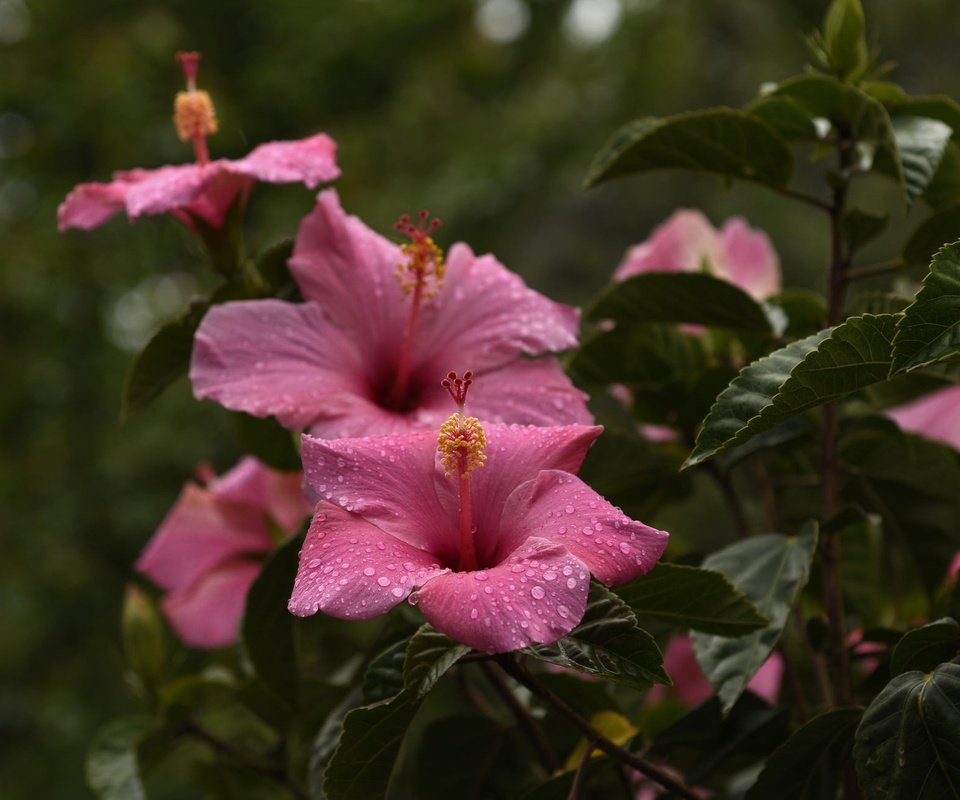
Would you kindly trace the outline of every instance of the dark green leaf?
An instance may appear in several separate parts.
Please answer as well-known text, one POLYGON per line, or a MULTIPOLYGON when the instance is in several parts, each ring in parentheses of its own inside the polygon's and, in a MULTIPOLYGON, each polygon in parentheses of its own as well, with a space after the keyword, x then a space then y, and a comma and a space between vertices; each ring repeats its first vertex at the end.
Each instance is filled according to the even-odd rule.
POLYGON ((260 276, 270 287, 271 295, 285 297, 292 293, 296 286, 289 269, 288 262, 292 254, 294 239, 285 239, 273 245, 260 254, 256 262, 257 270, 260 276))
POLYGON ((874 214, 865 212, 858 209, 852 209, 845 214, 841 220, 841 227, 851 251, 856 251, 879 235, 885 230, 890 218, 888 214, 874 214))
POLYGON ((960 235, 960 203, 955 203, 938 209, 916 228, 904 247, 903 260, 908 265, 927 265, 930 261, 945 244, 956 241, 960 235))
POLYGON ((893 422, 884 419, 871 421, 870 425, 844 434, 839 442, 843 483, 841 489, 843 499, 883 516, 884 537, 895 549, 887 558, 895 569, 900 570, 913 565, 929 594, 933 594, 942 582, 947 565, 960 545, 960 530, 957 525, 960 514, 960 469, 955 452, 947 447, 921 437, 901 433, 893 422))
POLYGON ((942 248, 934 257, 922 287, 915 300, 905 311, 897 327, 894 342, 892 371, 896 373, 916 369, 960 354, 960 241, 942 248))
POLYGON ((653 682, 669 683, 669 679, 663 670, 661 653, 654 639, 645 631, 638 627, 635 615, 617 596, 601 586, 592 583, 586 612, 582 621, 568 636, 551 645, 532 645, 523 651, 536 658, 640 689, 648 688, 653 682))
POLYGON ((595 158, 587 177, 588 186, 622 175, 662 168, 676 168, 754 181, 773 186, 785 186, 793 170, 792 154, 784 142, 769 126, 748 114, 731 108, 718 108, 663 118, 641 118, 621 128, 595 158))
POLYGON ((907 632, 894 648, 891 656, 890 675, 897 675, 912 670, 926 672, 934 669, 937 665, 953 659, 960 649, 960 626, 954 618, 946 617, 927 624, 921 627, 907 632))
POLYGON ((590 307, 587 315, 592 319, 614 319, 622 323, 645 322, 682 322, 766 333, 770 333, 771 325, 762 307, 743 291, 728 282, 703 273, 665 273, 651 272, 635 276, 609 287, 590 307))
POLYGON ((404 691, 391 700, 351 710, 345 717, 339 744, 326 769, 323 789, 328 800, 368 800, 385 796, 400 747, 420 704, 411 691, 404 691))
POLYGON ((755 784, 746 795, 747 800, 835 800, 842 776, 851 755, 854 732, 864 712, 859 708, 839 708, 816 717, 798 730, 771 756, 755 784))
POLYGON ((458 643, 427 625, 423 625, 409 641, 403 666, 403 685, 418 699, 424 697, 449 668, 470 651, 469 647, 458 643))
POLYGON ((354 689, 346 695, 328 715, 313 740, 308 763, 307 779, 310 800, 327 800, 323 790, 323 780, 327 765, 339 742, 343 729, 343 720, 348 713, 363 704, 360 689, 354 689))
POLYGON ((262 419, 245 414, 239 413, 234 415, 238 436, 245 450, 265 464, 279 471, 299 471, 301 467, 301 460, 291 432, 285 429, 272 417, 262 419))
POLYGON ((954 132, 949 126, 939 120, 912 116, 910 117, 895 117, 892 121, 895 139, 900 152, 908 197, 912 200, 924 193, 938 168, 947 144, 954 132))
POLYGON ((415 795, 411 790, 408 796, 423 800, 478 800, 494 796, 487 787, 491 779, 498 777, 497 755, 508 742, 504 731, 496 721, 475 714, 443 718, 433 723, 425 730, 416 769, 415 795))
POLYGON ((401 640, 392 644, 372 659, 365 672, 362 688, 362 697, 363 705, 370 705, 396 697, 404 688, 404 665, 408 640, 401 640))
POLYGON ((278 695, 293 706, 297 705, 299 695, 298 674, 293 628, 294 618, 286 608, 297 569, 302 537, 297 536, 285 543, 268 561, 248 592, 242 627, 243 646, 256 674, 278 695))
POLYGON ((615 593, 637 614, 655 617, 675 626, 723 636, 739 636, 766 627, 768 621, 758 613, 752 603, 719 572, 695 567, 660 562, 646 575, 616 589, 615 593))
POLYGON ((888 87, 896 85, 880 83, 867 86, 866 91, 884 104, 893 118, 902 117, 923 117, 941 121, 946 124, 955 132, 960 132, 960 106, 951 97, 944 95, 931 95, 909 96, 898 87, 893 90, 878 90, 878 86, 888 87))
POLYGON ((86 778, 88 787, 102 800, 145 800, 146 795, 141 778, 137 752, 140 743, 160 727, 156 718, 145 716, 129 716, 115 719, 105 725, 95 736, 86 760, 86 778))
POLYGON ((780 637, 796 598, 807 581, 817 541, 817 528, 811 523, 800 535, 793 537, 771 534, 752 537, 735 543, 709 556, 703 563, 703 567, 719 571, 752 600, 758 611, 771 622, 763 629, 739 638, 729 638, 699 633, 693 633, 694 650, 699 664, 717 692, 724 714, 730 710, 750 680, 767 658, 780 637))
POLYGON ((810 116, 806 113, 795 103, 786 98, 771 96, 761 96, 747 106, 745 110, 765 123, 784 139, 791 142, 796 141, 812 141, 818 138, 816 128, 810 116))
POLYGON ((205 302, 194 303, 184 316, 165 325, 159 330, 136 358, 126 377, 121 400, 121 420, 125 420, 142 409, 157 397, 173 382, 187 373, 193 346, 193 337, 208 307, 205 302))
POLYGON ((685 466, 695 465, 789 419, 806 410, 843 397, 873 383, 886 379, 889 369, 893 336, 897 318, 893 315, 865 315, 849 318, 839 326, 791 344, 747 366, 719 397, 704 422, 695 447, 685 466))
POLYGON ((862 620, 873 621, 883 592, 881 572, 883 542, 882 537, 882 518, 875 514, 868 514, 855 506, 847 509, 829 524, 831 533, 839 537, 841 544, 840 569, 843 576, 842 588, 851 610, 856 612, 862 620))
POLYGON ((768 303, 783 310, 787 317, 786 335, 795 338, 805 337, 819 331, 824 327, 827 317, 825 300, 821 295, 809 290, 793 288, 784 291, 770 299, 768 303))
POLYGON ((912 299, 893 292, 878 290, 858 292, 849 303, 849 310, 852 315, 874 314, 873 315, 895 314, 899 315, 908 306, 912 299))
MULTIPOLYGON (((946 147, 937 170, 927 187, 923 195, 923 200, 934 210, 960 203, 960 148, 953 139, 946 147)), ((953 237, 946 236, 943 241, 950 241, 953 237)))
POLYGON ((853 752, 860 784, 867 797, 894 800, 940 800, 960 797, 960 664, 941 664, 932 674, 913 671, 896 676, 869 705, 857 730, 853 752))

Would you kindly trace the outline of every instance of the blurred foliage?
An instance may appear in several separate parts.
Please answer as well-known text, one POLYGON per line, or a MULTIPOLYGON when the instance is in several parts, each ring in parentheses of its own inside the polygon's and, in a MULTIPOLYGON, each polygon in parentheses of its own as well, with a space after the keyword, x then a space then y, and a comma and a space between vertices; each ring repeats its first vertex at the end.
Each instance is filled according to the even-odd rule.
MULTIPOLYGON (((441 244, 461 239, 497 255, 537 288, 560 300, 582 304, 605 283, 624 251, 679 205, 698 205, 716 222, 735 211, 769 232, 783 260, 786 285, 822 287, 824 223, 812 210, 798 209, 759 188, 666 173, 581 191, 586 168, 611 131, 637 116, 722 104, 739 105, 755 94, 757 76, 778 81, 806 59, 802 37, 822 19, 824 1, 694 0, 411 0, 135 2, 112 0, 1 0, 0 5, 0 344, 6 389, 0 396, 0 465, 5 555, 0 565, 0 783, 15 796, 83 798, 82 756, 94 731, 105 719, 140 708, 121 685, 120 607, 133 560, 199 460, 209 459, 222 471, 241 453, 230 417, 210 404, 194 404, 183 381, 149 410, 119 425, 120 388, 133 353, 161 323, 183 311, 191 295, 209 285, 196 242, 172 219, 115 220, 98 231, 56 234, 55 208, 75 182, 106 179, 113 170, 189 160, 170 123, 171 98, 182 82, 172 54, 181 48, 203 51, 200 81, 216 102, 222 132, 210 143, 214 156, 240 156, 257 143, 325 130, 338 139, 343 177, 338 184, 346 208, 384 232, 399 214, 427 207, 444 219, 441 244)), ((960 94, 960 20, 949 0, 918 0, 908 5, 865 1, 871 41, 882 41, 885 56, 900 63, 895 77, 909 92, 960 94)), ((259 249, 293 233, 313 198, 301 187, 258 187, 252 202, 247 243, 259 249)), ((865 212, 888 205, 893 185, 864 182, 854 200, 865 212)), ((864 250, 864 260, 902 238, 908 224, 901 216, 864 250)), ((670 526, 684 548, 684 510, 674 506, 652 522, 670 526)), ((694 512, 712 522, 724 515, 705 503, 694 512)))

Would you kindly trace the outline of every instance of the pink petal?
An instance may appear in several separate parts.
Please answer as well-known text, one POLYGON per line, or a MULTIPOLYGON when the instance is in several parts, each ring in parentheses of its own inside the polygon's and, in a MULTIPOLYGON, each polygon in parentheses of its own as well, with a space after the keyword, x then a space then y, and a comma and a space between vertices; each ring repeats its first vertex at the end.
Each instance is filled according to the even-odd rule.
POLYGON ((329 322, 320 307, 313 303, 293 304, 271 299, 227 303, 213 308, 206 315, 195 336, 190 376, 197 399, 212 399, 232 410, 242 411, 258 416, 275 415, 283 425, 293 429, 302 429, 319 418, 362 415, 365 397, 368 403, 371 393, 362 358, 351 340, 329 322))
POLYGON ((278 141, 261 144, 243 159, 228 162, 227 169, 231 172, 249 176, 260 181, 275 183, 291 183, 300 182, 312 189, 321 183, 336 179, 341 174, 335 159, 337 146, 333 139, 324 133, 320 133, 298 141, 278 141))
POLYGON ((499 561, 526 537, 534 536, 560 544, 586 565, 595 578, 607 585, 619 585, 649 571, 664 552, 669 538, 668 534, 631 519, 609 503, 577 477, 565 472, 550 470, 541 472, 537 478, 517 487, 503 507, 500 525, 501 535, 493 559, 499 561))
POLYGON ((325 499, 361 516, 395 538, 409 545, 429 552, 442 561, 457 562, 459 550, 455 488, 436 465, 437 434, 431 431, 399 435, 353 439, 324 440, 303 436, 302 456, 306 481, 317 497, 325 499))
POLYGON ((129 187, 126 201, 128 214, 132 219, 145 214, 157 214, 188 205, 198 196, 205 186, 219 174, 222 168, 222 162, 215 161, 204 165, 192 164, 165 166, 151 170, 142 170, 138 172, 139 179, 129 187))
POLYGON ((91 229, 101 225, 123 209, 129 184, 121 180, 110 183, 86 183, 76 186, 68 195, 58 209, 58 228, 61 232, 70 228, 91 229))
POLYGON ((220 500, 209 491, 193 484, 187 484, 174 505, 136 562, 137 570, 165 589, 174 589, 188 586, 219 564, 238 555, 270 552, 273 546, 261 511, 253 507, 220 500))
POLYGON ((566 635, 579 623, 585 611, 589 580, 585 566, 562 547, 540 539, 530 539, 506 561, 492 568, 473 572, 446 573, 427 582, 410 600, 417 603, 428 622, 441 632, 468 646, 491 653, 511 651, 535 643, 552 643, 566 635))
MULTIPOLYGON (((468 398, 468 412, 485 423, 490 422, 545 426, 576 424, 591 425, 593 417, 586 405, 587 395, 575 388, 556 358, 546 356, 534 359, 518 359, 496 369, 475 374, 468 398)), ((444 389, 438 387, 446 414, 440 421, 446 420, 450 410, 449 397, 444 389)))
POLYGON ((301 472, 282 472, 269 468, 253 457, 244 457, 234 468, 213 483, 212 492, 218 498, 230 502, 246 504, 264 510, 273 521, 289 534, 296 532, 312 509, 303 492, 303 478, 301 472))
POLYGON ((784 669, 784 661, 782 655, 778 652, 773 652, 767 659, 749 682, 747 688, 765 700, 771 705, 775 705, 778 701, 784 669))
POLYGON ((700 211, 688 209, 681 209, 674 212, 666 221, 656 228, 648 241, 631 248, 615 272, 614 280, 620 281, 632 276, 648 272, 700 272, 706 259, 713 273, 724 258, 724 252, 716 230, 700 211))
POLYGON ((897 423, 902 430, 924 436, 960 450, 960 384, 940 389, 906 404, 889 409, 885 413, 897 423))
POLYGON ((960 552, 955 554, 955 555, 949 567, 948 567, 946 579, 949 582, 958 579, 960 576, 960 552))
POLYGON ((299 566, 288 608, 295 615, 308 616, 319 611, 343 619, 367 619, 384 613, 406 598, 414 588, 447 571, 432 555, 396 539, 360 517, 349 513, 332 504, 321 504, 311 525, 301 552, 299 566))
POLYGON ((522 353, 535 354, 564 350, 576 346, 579 327, 579 312, 574 308, 556 303, 527 287, 519 276, 508 270, 491 255, 476 257, 467 245, 458 242, 449 250, 443 287, 438 296, 424 307, 416 342, 416 364, 462 364, 475 372, 504 364, 522 353))
POLYGON ((317 207, 303 220, 297 235, 290 267, 304 297, 323 305, 334 325, 349 332, 357 347, 370 361, 376 373, 388 372, 391 378, 399 359, 400 347, 409 315, 409 300, 405 298, 395 275, 396 266, 403 259, 399 246, 372 231, 358 218, 345 214, 334 189, 319 193, 317 207))
POLYGON ((222 227, 227 214, 234 202, 245 203, 254 183, 252 179, 242 175, 231 174, 225 171, 214 172, 198 189, 189 202, 181 208, 168 209, 192 229, 194 225, 191 216, 182 213, 187 210, 192 215, 200 218, 216 229, 222 227))
POLYGON ((161 606, 176 634, 188 646, 200 648, 215 648, 228 646, 236 642, 248 591, 263 567, 260 563, 245 559, 235 559, 208 573, 195 582, 166 595, 161 602, 161 606))
POLYGON ((779 259, 768 237, 762 231, 751 229, 743 218, 733 217, 725 223, 720 234, 721 242, 727 257, 714 265, 714 274, 729 281, 743 290, 755 299, 760 300, 778 293, 781 287, 781 280, 779 259))

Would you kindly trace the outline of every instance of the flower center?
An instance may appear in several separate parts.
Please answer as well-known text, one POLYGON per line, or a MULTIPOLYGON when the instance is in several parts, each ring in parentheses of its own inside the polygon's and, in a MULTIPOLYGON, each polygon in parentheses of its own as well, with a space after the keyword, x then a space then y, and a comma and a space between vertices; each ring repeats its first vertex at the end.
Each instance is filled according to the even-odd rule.
POLYGON ((180 141, 192 141, 196 159, 199 164, 206 164, 210 160, 205 137, 217 133, 218 125, 211 99, 207 92, 196 88, 196 83, 200 54, 195 52, 179 52, 176 56, 181 65, 185 78, 187 89, 176 94, 174 105, 174 122, 180 141))
POLYGON ((413 348, 421 306, 426 299, 436 296, 441 289, 445 267, 442 249, 432 240, 432 233, 441 223, 438 218, 430 219, 426 210, 419 212, 418 221, 415 226, 408 215, 402 215, 394 227, 409 237, 411 241, 400 245, 404 259, 397 264, 396 275, 404 294, 411 297, 411 308, 393 383, 387 397, 387 404, 397 409, 405 405, 413 359, 413 348))
POLYGON ((456 479, 458 487, 458 522, 460 542, 459 571, 472 571, 478 568, 475 540, 475 528, 473 524, 470 476, 473 471, 484 466, 486 459, 485 450, 487 442, 484 430, 477 418, 464 416, 464 407, 467 391, 472 382, 472 373, 467 371, 461 379, 452 371, 441 383, 448 391, 458 407, 457 411, 447 419, 440 428, 437 449, 440 454, 440 462, 446 477, 456 479))

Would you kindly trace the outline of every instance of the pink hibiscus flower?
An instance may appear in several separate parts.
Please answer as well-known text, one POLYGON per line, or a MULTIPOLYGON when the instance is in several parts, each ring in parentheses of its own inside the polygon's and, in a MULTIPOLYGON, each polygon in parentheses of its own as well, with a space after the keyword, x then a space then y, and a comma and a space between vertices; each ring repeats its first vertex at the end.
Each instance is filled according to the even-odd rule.
POLYGON ((947 387, 930 393, 903 405, 888 409, 885 413, 897 423, 902 430, 924 436, 960 450, 960 385, 947 387))
POLYGON ((187 91, 177 94, 174 120, 180 138, 193 144, 197 163, 118 172, 111 183, 84 183, 74 188, 58 209, 58 226, 61 231, 71 228, 91 229, 101 225, 124 209, 131 220, 140 216, 168 212, 192 229, 196 217, 219 229, 234 202, 245 203, 256 180, 273 183, 301 182, 312 188, 338 177, 339 171, 335 161, 336 145, 330 137, 321 133, 299 141, 266 143, 257 147, 246 157, 238 160, 221 159, 210 161, 205 137, 217 131, 216 117, 208 93, 196 89, 196 77, 200 55, 196 53, 178 53, 187 83, 187 91))
POLYGON ((700 211, 680 208, 656 229, 648 240, 630 248, 613 277, 618 281, 647 272, 699 272, 704 270, 735 285, 758 301, 780 292, 781 283, 779 260, 768 238, 764 233, 750 228, 742 218, 734 217, 727 220, 718 232, 700 211))
POLYGON ((449 398, 435 379, 465 361, 483 380, 471 398, 474 412, 493 421, 543 425, 592 422, 583 394, 574 388, 554 357, 527 359, 521 357, 575 347, 580 319, 577 310, 553 302, 529 288, 491 255, 476 256, 466 244, 454 244, 445 263, 423 215, 417 227, 404 217, 398 225, 412 240, 401 247, 367 228, 358 218, 346 215, 334 190, 320 193, 317 206, 300 226, 290 267, 306 302, 296 304, 273 299, 225 303, 208 311, 196 334, 190 375, 195 395, 256 416, 274 416, 286 427, 329 437, 372 435, 435 428, 447 417, 449 398))
POLYGON ((136 569, 166 591, 160 605, 175 632, 189 646, 201 648, 223 647, 235 642, 248 590, 260 571, 263 559, 278 544, 270 531, 271 522, 286 536, 295 533, 311 510, 301 488, 302 476, 298 473, 280 473, 266 467, 254 458, 246 457, 222 477, 216 478, 208 467, 202 470, 203 486, 193 483, 186 484, 176 502, 136 562, 136 569))
POLYGON ((436 629, 469 646, 492 653, 509 651, 534 643, 551 643, 568 634, 583 618, 591 574, 607 585, 621 584, 647 572, 663 553, 669 535, 627 517, 574 475, 602 428, 579 425, 544 427, 492 424, 483 428, 475 417, 464 417, 462 407, 467 381, 452 389, 462 408, 442 425, 440 436, 426 431, 392 436, 329 440, 303 436, 303 457, 307 484, 322 499, 302 549, 289 609, 301 617, 320 611, 339 618, 367 619, 384 613, 407 597, 436 629))

